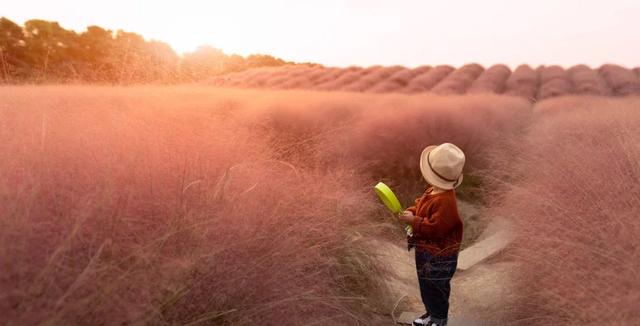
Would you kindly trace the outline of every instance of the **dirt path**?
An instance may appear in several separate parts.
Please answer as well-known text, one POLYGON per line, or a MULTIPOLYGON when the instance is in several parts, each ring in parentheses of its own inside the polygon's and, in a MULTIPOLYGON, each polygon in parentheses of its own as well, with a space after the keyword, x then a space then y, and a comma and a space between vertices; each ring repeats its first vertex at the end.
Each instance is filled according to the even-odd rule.
MULTIPOLYGON (((452 281, 452 287, 450 312, 451 326, 463 324, 491 325, 498 323, 499 316, 504 313, 503 309, 514 299, 512 288, 514 281, 510 272, 515 264, 495 256, 510 241, 510 226, 504 219, 493 219, 475 243, 461 252, 458 266, 464 266, 466 270, 458 269, 452 281)), ((397 304, 394 315, 395 319, 399 317, 402 311, 411 312, 425 312, 421 301, 415 266, 414 251, 408 252, 404 243, 393 243, 382 240, 371 240, 370 244, 373 251, 382 256, 392 267, 395 275, 389 276, 386 281, 397 304)), ((461 216, 477 213, 474 207, 468 204, 463 204, 464 209, 460 209, 461 216)))

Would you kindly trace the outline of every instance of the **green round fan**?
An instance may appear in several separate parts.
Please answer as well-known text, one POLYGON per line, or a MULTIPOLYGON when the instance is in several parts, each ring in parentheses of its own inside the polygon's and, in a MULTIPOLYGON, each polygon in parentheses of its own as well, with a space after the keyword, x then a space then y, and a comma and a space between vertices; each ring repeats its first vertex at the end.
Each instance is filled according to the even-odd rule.
POLYGON ((402 212, 402 208, 399 201, 391 189, 387 185, 380 181, 374 188, 381 201, 383 202, 388 209, 394 213, 398 213, 402 212))
MULTIPOLYGON (((398 199, 391 189, 387 185, 382 182, 377 183, 374 188, 376 193, 380 199, 390 211, 397 214, 403 212, 402 207, 398 199)), ((408 235, 412 235, 412 228, 409 224, 405 228, 408 235)))

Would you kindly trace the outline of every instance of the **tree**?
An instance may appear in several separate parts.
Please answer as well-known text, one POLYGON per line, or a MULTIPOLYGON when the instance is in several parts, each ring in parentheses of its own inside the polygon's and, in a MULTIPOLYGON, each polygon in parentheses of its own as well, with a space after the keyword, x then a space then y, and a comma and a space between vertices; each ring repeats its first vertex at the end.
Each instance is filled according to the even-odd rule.
POLYGON ((179 57, 167 43, 151 40, 153 41, 148 42, 146 47, 145 56, 147 64, 147 81, 161 81, 168 82, 175 79, 179 61, 179 57))
POLYGON ((235 54, 232 55, 227 57, 226 58, 224 63, 225 71, 226 72, 235 72, 240 71, 246 69, 246 60, 242 56, 235 54))
POLYGON ((39 79, 49 79, 49 77, 57 79, 66 79, 72 76, 77 76, 77 72, 73 66, 74 62, 80 51, 77 43, 78 37, 75 32, 64 29, 56 22, 50 22, 42 20, 30 20, 25 23, 24 27, 26 38, 26 58, 33 68, 38 71, 37 75, 39 79))
POLYGON ((246 60, 247 66, 251 68, 255 67, 272 66, 279 66, 287 64, 284 60, 268 55, 254 54, 248 56, 246 60))
POLYGON ((218 75, 225 71, 225 62, 227 57, 222 50, 209 46, 201 46, 195 51, 184 55, 181 66, 181 73, 186 80, 200 80, 210 76, 218 75))
POLYGON ((25 58, 25 44, 23 31, 21 27, 12 21, 4 17, 0 18, 0 75, 4 81, 10 81, 12 76, 18 74, 22 75, 29 73, 28 65, 24 62, 25 58))
POLYGON ((98 26, 89 26, 86 31, 79 35, 78 43, 82 53, 79 59, 80 70, 84 80, 91 81, 111 81, 116 79, 116 65, 111 55, 115 42, 112 30, 106 30, 98 26))

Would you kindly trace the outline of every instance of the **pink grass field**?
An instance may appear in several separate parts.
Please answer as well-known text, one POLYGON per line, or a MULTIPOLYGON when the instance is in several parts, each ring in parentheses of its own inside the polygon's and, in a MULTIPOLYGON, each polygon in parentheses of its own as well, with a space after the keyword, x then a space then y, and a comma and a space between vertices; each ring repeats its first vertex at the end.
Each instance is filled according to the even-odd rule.
POLYGON ((506 259, 517 262, 516 275, 518 300, 511 306, 504 307, 511 314, 505 322, 524 325, 595 325, 599 324, 636 325, 640 320, 640 259, 640 219, 640 121, 640 98, 617 99, 590 97, 565 97, 542 102, 536 106, 531 129, 526 136, 513 143, 508 156, 498 153, 492 158, 495 166, 505 168, 488 176, 486 184, 491 184, 493 199, 485 214, 506 217, 515 222, 517 233, 516 241, 506 253, 506 259))
POLYGON ((9 325, 50 324, 255 325, 300 325, 312 319, 321 325, 385 324, 394 299, 380 280, 388 267, 382 259, 368 254, 362 240, 381 237, 403 242, 401 227, 392 221, 371 190, 376 181, 384 180, 395 188, 405 203, 425 188, 418 169, 418 153, 426 145, 448 141, 457 143, 469 154, 469 173, 489 165, 482 157, 493 144, 514 137, 530 119, 531 105, 523 99, 490 95, 443 97, 425 95, 332 93, 301 91, 252 91, 190 86, 172 87, 7 86, 0 89, 0 317, 9 325))
MULTIPOLYGON (((426 187, 418 169, 419 152, 427 145, 453 141, 467 153, 466 178, 458 197, 478 201, 485 218, 505 217, 514 222, 517 240, 498 259, 515 262, 516 302, 507 302, 496 320, 512 324, 636 324, 640 319, 636 303, 640 300, 639 254, 640 154, 639 98, 557 97, 532 104, 525 98, 487 94, 452 96, 303 91, 246 90, 191 86, 94 87, 90 86, 8 86, 0 88, 0 310, 3 325, 133 324, 168 325, 301 325, 312 319, 319 325, 389 325, 389 311, 397 299, 381 280, 393 266, 368 251, 366 239, 381 238, 403 245, 402 229, 376 199, 371 187, 382 179, 408 204, 426 187)), ((514 80, 499 67, 483 72, 471 67, 469 75, 487 74, 484 88, 495 89, 493 79, 515 86, 535 71, 522 68, 514 80)), ((546 72, 550 81, 583 72, 586 85, 597 85, 584 70, 552 70, 546 72)), ((448 81, 466 89, 475 87, 462 72, 448 81)), ((397 75, 402 69, 376 70, 376 77, 397 75)))

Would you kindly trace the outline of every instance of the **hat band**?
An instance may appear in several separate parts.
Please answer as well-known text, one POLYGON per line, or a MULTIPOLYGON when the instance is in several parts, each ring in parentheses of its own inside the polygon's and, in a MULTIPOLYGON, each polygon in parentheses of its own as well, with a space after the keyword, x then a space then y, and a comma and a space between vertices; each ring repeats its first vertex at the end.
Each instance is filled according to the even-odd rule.
POLYGON ((442 179, 447 181, 450 182, 456 182, 459 180, 459 176, 457 179, 449 179, 443 176, 436 171, 432 166, 430 162, 430 157, 431 151, 429 151, 428 154, 427 160, 429 167, 434 174, 435 174, 442 179))

